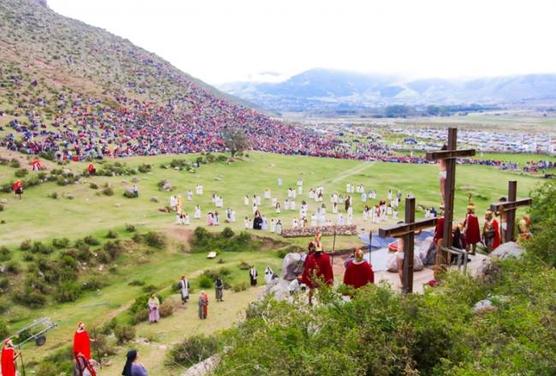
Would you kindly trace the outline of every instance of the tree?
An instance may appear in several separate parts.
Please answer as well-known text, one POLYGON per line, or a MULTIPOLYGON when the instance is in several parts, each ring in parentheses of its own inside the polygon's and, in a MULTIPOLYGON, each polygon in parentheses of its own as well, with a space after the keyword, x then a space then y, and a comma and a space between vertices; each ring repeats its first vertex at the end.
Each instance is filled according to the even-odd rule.
POLYGON ((249 147, 249 142, 243 130, 236 128, 230 128, 228 127, 223 130, 222 135, 223 140, 225 145, 229 150, 233 158, 237 153, 242 152, 249 147))

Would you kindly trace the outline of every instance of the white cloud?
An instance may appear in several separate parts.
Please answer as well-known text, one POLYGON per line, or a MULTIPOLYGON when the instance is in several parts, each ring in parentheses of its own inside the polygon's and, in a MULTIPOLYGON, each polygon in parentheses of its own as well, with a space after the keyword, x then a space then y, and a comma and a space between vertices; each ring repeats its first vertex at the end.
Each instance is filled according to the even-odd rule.
POLYGON ((213 84, 259 76, 261 72, 276 72, 285 75, 316 67, 322 67, 380 73, 393 73, 416 77, 461 77, 526 73, 552 72, 556 70, 556 51, 553 47, 555 33, 553 17, 556 12, 556 2, 536 0, 523 1, 473 0, 373 0, 167 0, 48 0, 49 6, 57 12, 106 29, 158 54, 184 71, 213 84))

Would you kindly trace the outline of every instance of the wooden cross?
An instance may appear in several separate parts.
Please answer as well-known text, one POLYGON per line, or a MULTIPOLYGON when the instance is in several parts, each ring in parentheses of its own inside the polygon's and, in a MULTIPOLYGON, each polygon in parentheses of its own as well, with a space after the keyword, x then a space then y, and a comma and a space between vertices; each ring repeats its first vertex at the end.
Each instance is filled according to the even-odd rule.
MULTIPOLYGON (((426 153, 426 159, 432 161, 445 160, 446 166, 446 178, 445 187, 443 195, 444 201, 444 224, 442 242, 442 248, 449 248, 452 244, 452 231, 454 207, 456 167, 456 159, 460 157, 468 157, 476 155, 474 149, 457 150, 457 128, 448 128, 448 139, 447 150, 435 151, 426 153)), ((436 266, 439 267, 442 262, 443 258, 440 251, 436 258, 436 266)))
POLYGON ((490 210, 496 213, 501 210, 505 211, 506 217, 506 223, 507 225, 505 234, 503 236, 505 242, 514 241, 515 239, 515 221, 516 211, 519 207, 530 206, 532 203, 532 199, 528 198, 517 200, 517 181, 509 181, 508 190, 508 196, 507 201, 503 202, 499 202, 491 205, 490 210))
POLYGON ((405 223, 395 225, 379 229, 379 237, 388 237, 403 238, 404 252, 404 256, 402 282, 402 293, 409 293, 413 292, 413 279, 414 257, 414 235, 416 231, 435 226, 437 218, 434 218, 415 221, 415 198, 406 198, 405 207, 405 223))

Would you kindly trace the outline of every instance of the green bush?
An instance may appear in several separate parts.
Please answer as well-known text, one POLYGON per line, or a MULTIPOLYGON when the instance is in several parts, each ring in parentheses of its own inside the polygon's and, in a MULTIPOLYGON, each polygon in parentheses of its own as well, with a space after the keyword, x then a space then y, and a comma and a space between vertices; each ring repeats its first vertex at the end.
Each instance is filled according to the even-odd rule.
POLYGON ((136 227, 134 225, 126 224, 125 228, 126 232, 134 232, 136 231, 136 227))
POLYGON ((166 239, 164 235, 160 233, 151 231, 143 235, 143 239, 146 245, 147 245, 154 248, 161 249, 165 247, 166 245, 166 239))
POLYGON ((46 297, 39 292, 28 288, 22 291, 15 292, 12 296, 12 300, 16 303, 27 307, 33 309, 42 308, 46 303, 46 297))
POLYGON ((209 276, 205 275, 200 276, 198 282, 200 288, 203 289, 207 289, 212 288, 213 284, 213 281, 209 276))
POLYGON ((247 282, 242 282, 232 285, 232 291, 237 293, 238 292, 239 292, 247 290, 249 286, 248 286, 247 282))
POLYGON ((106 238, 110 239, 114 239, 118 238, 118 236, 117 232, 113 231, 114 230, 109 230, 106 236, 106 238))
POLYGON ((169 352, 167 361, 168 365, 174 365, 176 363, 185 367, 189 367, 202 361, 217 353, 218 349, 218 339, 213 336, 208 337, 203 335, 197 335, 187 338, 177 345, 173 346, 169 352))
POLYGON ((2 340, 6 338, 10 335, 8 326, 7 326, 6 322, 0 319, 0 340, 2 340))
POLYGON ((52 240, 52 246, 58 249, 63 249, 68 247, 70 243, 70 240, 67 238, 56 238, 52 240))
POLYGON ((19 161, 20 160, 15 159, 11 159, 11 160, 9 164, 10 167, 13 168, 20 168, 21 166, 21 165, 19 161))
POLYGON ((28 170, 26 169, 18 169, 14 174, 16 177, 21 178, 22 178, 28 175, 28 170))
POLYGON ((48 255, 54 252, 54 248, 50 245, 45 244, 39 241, 35 241, 32 245, 30 251, 35 254, 39 254, 48 255))
POLYGON ((0 262, 2 262, 7 261, 11 259, 11 253, 9 249, 7 247, 3 246, 1 247, 0 248, 0 262))
POLYGON ((102 191, 102 193, 106 196, 113 196, 114 194, 114 192, 112 188, 110 187, 105 187, 102 191))
POLYGON ((57 302, 61 303, 72 302, 78 299, 81 291, 80 286, 73 282, 67 282, 60 285, 57 290, 55 294, 55 298, 57 302))
POLYGON ((89 185, 90 189, 96 190, 100 187, 95 183, 90 183, 89 185))
POLYGON ((32 246, 32 244, 31 240, 24 240, 20 245, 20 250, 25 251, 30 250, 32 246))
POLYGON ((131 341, 135 338, 136 334, 135 329, 133 326, 129 325, 121 324, 123 325, 117 325, 114 329, 114 334, 117 340, 117 344, 121 345, 131 341))
POLYGON ((223 237, 228 239, 234 237, 235 235, 234 231, 230 228, 229 227, 225 227, 222 232, 221 234, 223 237))
POLYGON ((93 246, 99 245, 100 243, 101 242, 92 236, 90 235, 88 236, 87 236, 82 240, 87 244, 93 246))

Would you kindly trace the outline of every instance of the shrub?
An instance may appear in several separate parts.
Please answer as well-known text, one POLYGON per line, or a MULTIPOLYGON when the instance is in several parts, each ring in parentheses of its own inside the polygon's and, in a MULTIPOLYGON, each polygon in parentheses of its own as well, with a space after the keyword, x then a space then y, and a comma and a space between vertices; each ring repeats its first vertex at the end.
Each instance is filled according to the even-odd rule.
POLYGON ((7 261, 11 259, 11 253, 10 251, 7 247, 3 246, 1 247, 0 248, 0 262, 7 261))
POLYGON ((12 295, 12 300, 16 303, 27 307, 33 309, 42 308, 46 303, 46 297, 41 293, 27 287, 24 291, 20 291, 16 292, 12 295))
POLYGON ((20 250, 25 251, 30 250, 32 245, 32 244, 31 240, 24 240, 20 245, 20 250))
POLYGON ((17 262, 13 261, 12 261, 8 263, 5 268, 6 272, 7 272, 11 274, 19 274, 20 270, 19 264, 17 262))
POLYGON ((139 197, 138 193, 134 192, 130 190, 125 190, 123 194, 124 197, 132 199, 134 198, 138 198, 139 197))
POLYGON ((42 254, 46 255, 50 254, 54 252, 54 248, 39 241, 34 241, 30 250, 30 251, 35 254, 42 254))
POLYGON ((9 164, 11 168, 20 168, 21 166, 20 161, 16 159, 12 159, 9 164))
POLYGON ((170 351, 168 357, 168 363, 173 364, 177 363, 186 367, 189 367, 206 359, 215 354, 218 350, 218 341, 216 337, 212 336, 208 337, 203 335, 198 335, 187 338, 179 344, 174 346, 170 351))
POLYGON ((90 183, 89 185, 90 189, 96 190, 100 187, 95 183, 90 183))
POLYGON ((227 227, 225 227, 222 232, 221 235, 225 238, 229 238, 227 239, 234 237, 235 233, 234 232, 231 228, 227 227))
POLYGON ((151 247, 155 248, 160 249, 164 248, 166 244, 166 240, 164 236, 160 233, 156 232, 147 232, 143 237, 145 244, 146 244, 151 247))
POLYGON ((1 320, 0 321, 0 339, 2 340, 8 337, 10 333, 7 325, 5 321, 1 320))
POLYGON ((106 286, 106 282, 97 277, 92 277, 86 281, 82 283, 81 288, 82 291, 94 291, 99 290, 102 288, 106 286))
POLYGON ((251 266, 247 263, 243 261, 242 260, 238 266, 240 270, 249 270, 251 266))
POLYGON ((206 275, 202 275, 199 279, 198 284, 199 282, 199 287, 202 289, 207 289, 212 288, 213 285, 213 281, 210 277, 206 275))
POLYGON ((126 232, 134 232, 136 231, 136 227, 134 225, 126 224, 125 228, 126 232))
POLYGON ((138 171, 141 173, 146 173, 151 171, 152 167, 150 164, 142 164, 138 167, 138 171))
POLYGON ((28 172, 28 170, 26 169, 18 169, 14 174, 15 176, 19 178, 23 178, 23 177, 27 176, 28 172))
POLYGON ((245 282, 241 282, 232 286, 232 291, 237 293, 238 292, 244 291, 248 289, 248 284, 245 282))
POLYGON ((57 192, 53 192, 47 196, 52 199, 56 199, 55 200, 59 198, 59 194, 57 192))
POLYGON ((105 196, 113 196, 114 194, 114 192, 112 188, 111 187, 107 187, 103 189, 102 192, 105 196))
POLYGON ((134 339, 136 334, 135 329, 133 326, 129 325, 121 324, 123 325, 117 325, 114 329, 114 334, 117 340, 117 343, 121 345, 126 343, 134 339))
POLYGON ((36 374, 38 375, 45 376, 59 376, 60 374, 60 370, 58 365, 50 361, 43 361, 41 362, 40 362, 36 370, 36 374))
POLYGON ((127 284, 130 286, 144 286, 145 284, 145 282, 141 280, 134 280, 130 282, 127 284))
POLYGON ((163 318, 171 316, 174 312, 175 306, 174 307, 174 302, 169 299, 166 299, 160 306, 160 316, 163 318))
POLYGON ((87 244, 93 246, 99 245, 101 243, 97 239, 90 235, 88 236, 87 236, 82 240, 87 244))
POLYGON ((57 302, 62 303, 68 302, 72 302, 78 299, 80 295, 80 287, 76 283, 72 282, 66 282, 59 286, 55 294, 55 298, 57 302))
POLYGON ((114 239, 118 238, 118 234, 114 231, 113 230, 109 230, 106 236, 106 238, 110 239, 114 239))
POLYGON ((132 318, 131 319, 131 324, 136 325, 142 322, 144 322, 148 320, 148 310, 145 308, 144 308, 133 314, 132 318))
POLYGON ((68 247, 70 243, 69 239, 67 238, 56 238, 52 240, 52 246, 58 249, 63 249, 68 247))

